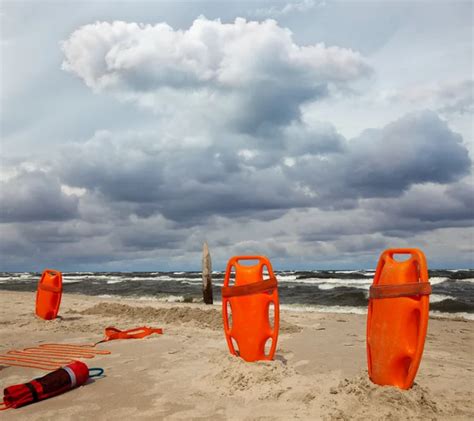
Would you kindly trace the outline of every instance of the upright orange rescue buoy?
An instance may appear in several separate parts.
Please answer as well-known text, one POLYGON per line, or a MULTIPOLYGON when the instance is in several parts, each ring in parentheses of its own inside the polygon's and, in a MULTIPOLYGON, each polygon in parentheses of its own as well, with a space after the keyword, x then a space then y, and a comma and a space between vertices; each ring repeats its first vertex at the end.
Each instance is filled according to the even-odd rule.
POLYGON ((49 320, 56 318, 59 310, 62 294, 62 273, 58 271, 50 269, 46 269, 43 273, 38 285, 36 301, 36 315, 42 319, 49 320))
POLYGON ((418 249, 391 249, 383 252, 379 260, 373 282, 370 291, 367 324, 367 357, 369 378, 375 383, 381 385, 390 385, 405 389, 412 387, 422 356, 427 329, 429 314, 429 296, 432 287, 428 281, 428 272, 426 259, 422 251, 418 249), (401 262, 394 259, 394 254, 410 254, 409 259, 401 262))
POLYGON ((222 293, 223 316, 225 337, 231 354, 241 356, 245 361, 272 360, 276 350, 279 328, 279 302, 277 280, 273 272, 271 264, 268 258, 260 256, 235 256, 230 259, 227 266, 222 293), (257 264, 251 266, 240 264, 244 260, 258 260, 257 264), (270 317, 270 308, 272 304, 274 309, 273 326, 270 317), (230 280, 235 271, 235 285, 229 286, 230 280), (265 345, 270 339, 271 343, 268 353, 265 353, 265 345), (268 272, 269 278, 264 280, 263 275, 265 267, 268 272), (237 344, 236 350, 233 341, 237 344))

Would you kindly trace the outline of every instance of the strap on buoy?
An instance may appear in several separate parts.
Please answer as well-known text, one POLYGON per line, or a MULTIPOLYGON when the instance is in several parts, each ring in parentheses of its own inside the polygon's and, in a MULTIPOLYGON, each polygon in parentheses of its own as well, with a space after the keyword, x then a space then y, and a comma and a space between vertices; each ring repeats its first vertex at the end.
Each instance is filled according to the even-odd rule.
POLYGON ((44 284, 40 284, 38 287, 38 289, 45 291, 57 293, 61 293, 63 290, 61 285, 61 287, 57 287, 49 285, 44 284))
POLYGON ((254 283, 237 286, 226 287, 222 287, 222 297, 231 297, 249 295, 268 291, 272 289, 277 288, 277 279, 274 277, 269 278, 269 279, 254 283))
POLYGON ((390 298, 407 297, 427 295, 430 295, 432 291, 431 284, 428 282, 414 282, 416 283, 397 284, 377 285, 370 286, 370 290, 369 299, 379 299, 390 298))

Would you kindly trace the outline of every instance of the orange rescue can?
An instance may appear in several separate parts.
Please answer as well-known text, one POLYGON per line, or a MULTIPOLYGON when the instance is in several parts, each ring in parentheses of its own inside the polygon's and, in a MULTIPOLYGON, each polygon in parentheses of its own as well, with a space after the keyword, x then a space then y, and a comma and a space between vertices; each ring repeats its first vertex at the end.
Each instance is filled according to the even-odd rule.
POLYGON ((431 291, 431 286, 428 280, 428 270, 425 256, 420 249, 391 249, 383 252, 380 257, 370 291, 367 324, 367 359, 369 376, 372 382, 381 385, 390 385, 405 389, 411 388, 421 361, 428 324, 429 312, 429 295, 431 291), (393 258, 397 254, 411 255, 406 261, 398 261, 393 258))
POLYGON ((277 280, 273 272, 271 264, 268 258, 261 256, 235 256, 230 259, 227 265, 222 294, 223 317, 225 337, 231 354, 239 356, 249 362, 260 360, 273 360, 276 349, 279 329, 279 301, 277 280), (249 266, 241 263, 246 260, 258 261, 253 265, 249 266), (273 306, 273 324, 272 326, 269 306, 273 306), (268 279, 264 279, 264 268, 268 273, 268 279), (271 341, 267 353, 265 349, 268 341, 271 341), (235 283, 230 285, 231 280, 235 275, 235 283))
POLYGON ((36 300, 36 315, 42 319, 49 320, 56 318, 59 310, 62 294, 62 273, 52 269, 45 269, 38 284, 36 300))

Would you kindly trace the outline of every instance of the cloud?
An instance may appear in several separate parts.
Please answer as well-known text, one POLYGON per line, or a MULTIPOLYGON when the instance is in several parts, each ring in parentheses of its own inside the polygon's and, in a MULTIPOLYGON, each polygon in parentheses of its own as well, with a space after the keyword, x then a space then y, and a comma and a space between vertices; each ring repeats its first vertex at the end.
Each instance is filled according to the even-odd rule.
POLYGON ((464 182, 460 182, 449 186, 436 184, 431 184, 415 185, 408 191, 399 198, 390 200, 380 201, 373 207, 382 211, 398 220, 403 219, 416 220, 416 224, 419 228, 414 227, 411 229, 426 229, 426 227, 435 223, 439 226, 444 226, 449 221, 466 222, 474 219, 472 208, 474 200, 474 187, 464 182))
POLYGON ((468 114, 474 112, 474 81, 471 79, 458 81, 443 81, 436 84, 428 84, 408 87, 401 89, 391 91, 383 93, 383 99, 392 102, 403 102, 412 104, 420 107, 433 109, 440 113, 447 114, 468 114))
POLYGON ((471 162, 466 148, 463 144, 461 136, 451 131, 445 122, 440 119, 435 113, 428 111, 409 114, 386 126, 382 129, 368 130, 349 143, 350 157, 346 167, 348 186, 354 188, 365 195, 383 196, 400 193, 412 184, 428 182, 447 183, 454 181, 469 173, 471 162))
POLYGON ((279 17, 284 16, 288 14, 295 13, 302 13, 307 12, 315 8, 319 7, 323 7, 326 5, 325 1, 305 0, 294 0, 278 7, 279 6, 273 6, 265 8, 259 8, 249 14, 259 17, 279 17))
MULTIPOLYGON (((63 44, 64 68, 83 82, 73 85, 79 91, 83 83, 98 95, 90 95, 89 89, 82 90, 94 105, 92 114, 100 108, 110 117, 94 121, 52 152, 41 162, 15 163, 15 170, 3 179, 1 219, 3 267, 22 269, 42 267, 46 261, 57 267, 110 269, 197 268, 203 239, 208 239, 216 262, 224 262, 229 255, 249 252, 266 253, 286 267, 352 265, 356 262, 369 262, 383 248, 393 246, 430 246, 435 233, 440 233, 453 256, 457 253, 466 261, 464 249, 470 240, 466 235, 472 225, 472 182, 468 179, 472 163, 463 140, 437 112, 421 111, 393 117, 391 121, 349 139, 325 119, 324 105, 332 106, 372 72, 369 62, 356 51, 309 42, 305 45, 275 21, 251 22, 241 19, 226 23, 199 18, 183 31, 164 24, 148 25, 120 22, 100 22, 80 27, 63 44), (456 248, 457 234, 464 235, 456 248)), ((449 89, 420 95, 417 104, 437 103, 436 109, 449 102, 449 89)), ((452 104, 457 106, 464 90, 452 88, 452 104)), ((375 126, 374 120, 368 119, 363 127, 375 126)), ((352 95, 353 105, 361 97, 352 95)))
POLYGON ((412 185, 425 182, 446 183, 455 181, 470 173, 471 162, 467 149, 463 144, 461 136, 451 131, 445 122, 432 112, 425 111, 406 115, 380 129, 367 130, 357 137, 346 142, 344 152, 327 157, 303 155, 295 158, 295 165, 285 169, 289 177, 302 183, 322 201, 321 206, 332 207, 356 206, 353 199, 390 196, 397 197, 412 185))
MULTIPOLYGON (((121 133, 99 132, 87 142, 74 144, 64 149, 62 158, 56 164, 57 174, 64 184, 101 195, 111 202, 126 205, 126 211, 145 217, 160 214, 171 220, 184 224, 197 224, 213 215, 239 216, 244 215, 253 218, 277 218, 292 208, 344 209, 357 207, 359 199, 370 198, 399 197, 412 186, 427 182, 440 184, 454 182, 469 173, 471 161, 459 135, 452 132, 447 125, 432 112, 421 112, 407 115, 382 128, 367 131, 357 138, 346 140, 327 124, 309 126, 294 124, 273 132, 274 136, 269 138, 241 136, 211 135, 202 143, 182 142, 158 131, 121 133)), ((453 190, 452 194, 465 195, 464 191, 453 190)))
POLYGON ((58 221, 70 219, 78 216, 78 201, 76 196, 66 194, 62 191, 60 181, 57 175, 37 170, 29 171, 21 170, 18 174, 4 181, 0 182, 1 199, 0 204, 0 222, 9 222, 50 221, 58 221))
POLYGON ((96 92, 109 92, 124 100, 131 100, 160 114, 175 113, 180 109, 191 109, 189 113, 195 121, 197 109, 206 108, 205 118, 210 122, 217 114, 220 120, 230 121, 237 131, 252 133, 261 127, 286 124, 300 118, 300 106, 308 101, 313 101, 328 95, 330 89, 343 88, 349 83, 371 75, 371 68, 358 52, 335 46, 327 47, 322 43, 302 47, 294 43, 290 30, 280 27, 273 19, 255 23, 238 17, 232 24, 200 17, 194 21, 188 30, 175 30, 167 24, 146 25, 116 21, 112 23, 102 22, 86 25, 76 30, 62 45, 65 57, 62 68, 75 74, 96 92))
POLYGON ((211 146, 189 145, 185 147, 178 142, 169 144, 166 138, 160 138, 160 133, 114 135, 106 132, 100 132, 87 142, 66 148, 57 164, 57 171, 66 184, 100 194, 113 202, 128 203, 133 211, 142 216, 161 213, 170 219, 182 221, 196 220, 214 214, 238 214, 271 210, 286 209, 296 205, 309 204, 304 195, 292 192, 282 173, 274 164, 261 167, 262 163, 251 164, 256 158, 244 153, 238 154, 240 144, 230 145, 214 140, 211 146), (288 202, 287 197, 292 197, 294 201, 288 202))

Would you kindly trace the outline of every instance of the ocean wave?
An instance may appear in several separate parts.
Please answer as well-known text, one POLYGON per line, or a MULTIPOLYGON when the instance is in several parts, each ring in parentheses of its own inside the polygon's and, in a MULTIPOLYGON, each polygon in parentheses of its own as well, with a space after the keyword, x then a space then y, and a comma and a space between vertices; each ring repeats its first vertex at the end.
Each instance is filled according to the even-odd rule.
POLYGON ((352 314, 357 314, 362 315, 367 314, 367 307, 336 306, 314 306, 310 305, 290 304, 286 304, 284 305, 280 305, 281 310, 286 310, 292 312, 306 312, 329 313, 352 314))
POLYGON ((352 288, 361 289, 367 291, 370 289, 370 284, 359 284, 361 283, 355 284, 356 283, 350 284, 346 284, 340 283, 342 284, 332 283, 322 283, 317 285, 320 290, 331 290, 337 288, 351 287, 352 288))
POLYGON ((79 283, 83 281, 83 279, 73 279, 63 278, 63 284, 70 284, 79 283))
POLYGON ((474 313, 474 303, 471 301, 467 301, 460 298, 454 299, 456 298, 448 298, 441 301, 435 301, 430 304, 430 308, 433 310, 437 310, 442 312, 455 313, 463 312, 464 313, 474 313))
MULTIPOLYGON (((133 299, 154 300, 169 302, 201 302, 202 298, 201 274, 197 272, 177 272, 67 272, 63 274, 64 290, 65 294, 76 293, 98 296, 133 299)), ((313 309, 317 307, 326 308, 363 309, 367 307, 367 294, 373 279, 359 271, 281 271, 275 272, 280 284, 280 302, 285 305, 308 307, 313 309)), ((474 314, 474 271, 460 271, 455 273, 441 270, 430 271, 430 281, 433 286, 433 293, 430 299, 430 309, 441 312, 474 314)), ((16 273, 0 272, 0 290, 19 291, 36 291, 40 273, 16 273)), ((222 272, 216 272, 213 277, 214 297, 219 299, 224 276, 222 272)))
POLYGON ((298 279, 293 283, 304 284, 311 284, 315 285, 326 284, 333 284, 341 286, 358 286, 369 285, 373 282, 371 280, 357 279, 351 279, 329 278, 315 278, 311 279, 298 279))
POLYGON ((433 277, 429 278, 430 285, 437 285, 449 280, 449 278, 443 277, 433 277))
POLYGON ((474 283, 474 278, 467 278, 463 279, 456 279, 456 282, 461 282, 474 283))
MULTIPOLYGON (((315 306, 309 305, 289 304, 280 306, 281 310, 292 312, 307 312, 326 313, 349 314, 367 315, 367 307, 334 306, 315 306)), ((456 312, 452 313, 433 310, 429 311, 430 316, 440 317, 453 319, 458 318, 469 320, 474 320, 474 313, 462 312, 456 312)))
POLYGON ((430 316, 441 317, 451 319, 457 319, 459 318, 469 320, 474 320, 474 313, 458 312, 450 313, 433 310, 430 310, 430 316))
POLYGON ((455 300, 455 298, 451 296, 444 295, 438 294, 431 294, 430 297, 430 303, 436 303, 441 302, 445 300, 455 300))
POLYGON ((187 301, 191 301, 192 303, 192 299, 187 299, 183 296, 179 295, 165 295, 167 296, 149 297, 139 297, 137 298, 141 301, 155 301, 160 302, 179 303, 183 303, 187 301))
POLYGON ((375 273, 375 271, 367 270, 345 270, 337 271, 337 270, 332 272, 335 274, 352 274, 363 275, 367 277, 373 277, 375 273))
POLYGON ((276 276, 279 282, 288 282, 295 281, 297 278, 297 276, 292 274, 290 275, 283 275, 277 274, 276 276))
POLYGON ((39 281, 41 275, 37 275, 30 273, 17 273, 13 274, 2 274, 0 277, 1 280, 5 282, 28 282, 35 281, 35 282, 39 281))

